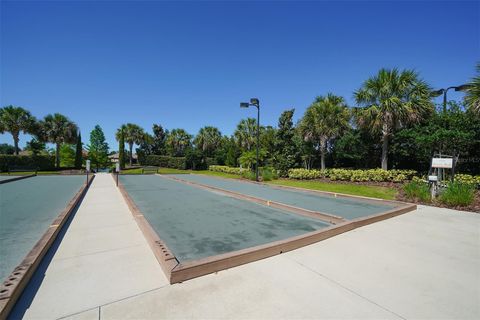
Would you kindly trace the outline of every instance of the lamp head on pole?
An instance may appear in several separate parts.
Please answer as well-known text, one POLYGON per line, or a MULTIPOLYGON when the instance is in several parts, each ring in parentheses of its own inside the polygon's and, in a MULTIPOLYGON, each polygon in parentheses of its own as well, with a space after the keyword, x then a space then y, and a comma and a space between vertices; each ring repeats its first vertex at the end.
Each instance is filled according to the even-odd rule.
POLYGON ((473 86, 469 84, 464 84, 456 87, 455 86, 455 91, 465 91, 471 88, 473 86))
POLYGON ((433 91, 432 90, 431 94, 433 97, 437 97, 441 95, 445 92, 445 89, 441 89, 433 91))
POLYGON ((255 106, 259 107, 259 99, 257 98, 251 98, 250 100, 250 104, 255 106))

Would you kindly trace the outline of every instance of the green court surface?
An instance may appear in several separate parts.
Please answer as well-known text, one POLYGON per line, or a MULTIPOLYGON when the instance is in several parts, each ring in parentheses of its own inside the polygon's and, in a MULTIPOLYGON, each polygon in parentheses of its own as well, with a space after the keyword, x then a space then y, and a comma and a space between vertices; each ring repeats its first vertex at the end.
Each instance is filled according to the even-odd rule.
POLYGON ((0 185, 0 281, 4 280, 23 259, 45 232, 52 222, 66 207, 71 200, 85 182, 85 176, 38 176, 7 183, 0 185))
POLYGON ((323 195, 319 193, 313 193, 298 191, 291 189, 280 189, 268 185, 258 184, 231 179, 224 179, 201 175, 190 174, 188 175, 171 175, 180 179, 203 184, 243 194, 302 208, 310 210, 317 211, 342 217, 349 220, 383 212, 392 209, 394 205, 374 203, 355 199, 338 197, 337 198, 327 195, 323 195))
POLYGON ((198 188, 155 175, 126 175, 119 178, 121 182, 132 199, 160 237, 166 244, 180 262, 217 255, 289 238, 328 227, 329 225, 319 220, 302 216, 246 201, 240 200, 217 193, 198 188))

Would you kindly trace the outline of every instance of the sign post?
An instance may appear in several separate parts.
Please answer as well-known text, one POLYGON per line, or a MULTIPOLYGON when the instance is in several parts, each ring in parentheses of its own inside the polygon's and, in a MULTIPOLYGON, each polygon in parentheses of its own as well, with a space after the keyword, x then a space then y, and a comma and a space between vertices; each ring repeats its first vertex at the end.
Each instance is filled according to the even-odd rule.
POLYGON ((116 164, 116 185, 118 188, 118 182, 120 170, 120 164, 118 161, 116 164))
POLYGON ((91 168, 90 163, 91 163, 90 160, 86 160, 86 165, 87 181, 87 186, 89 182, 89 178, 90 166, 91 168))

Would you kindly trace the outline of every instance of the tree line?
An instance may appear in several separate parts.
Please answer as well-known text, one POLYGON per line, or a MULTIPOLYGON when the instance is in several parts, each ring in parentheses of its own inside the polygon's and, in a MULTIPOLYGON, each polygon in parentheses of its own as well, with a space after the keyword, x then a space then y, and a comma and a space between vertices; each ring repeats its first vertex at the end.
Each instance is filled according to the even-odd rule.
MULTIPOLYGON (((295 109, 285 110, 280 116, 276 127, 260 126, 260 159, 262 165, 275 167, 284 176, 290 168, 299 167, 324 169, 329 166, 359 168, 405 168, 423 171, 428 169, 430 159, 434 152, 460 156, 460 167, 464 172, 479 173, 480 145, 480 63, 477 67, 477 75, 470 81, 463 101, 449 101, 446 111, 433 104, 433 89, 413 70, 383 69, 368 79, 354 92, 355 106, 348 106, 343 97, 330 93, 319 96, 314 100, 297 123, 293 121, 295 109)), ((219 129, 213 126, 205 126, 194 136, 180 128, 168 130, 155 123, 150 134, 134 123, 127 123, 119 127, 115 135, 119 145, 121 167, 125 167, 125 159, 133 166, 133 147, 137 145, 136 151, 140 164, 148 155, 165 155, 173 157, 186 157, 194 168, 205 167, 208 159, 217 164, 232 166, 253 167, 256 160, 256 119, 249 118, 240 120, 232 136, 223 135, 219 129), (125 153, 125 144, 129 149, 125 153)), ((82 141, 77 125, 65 116, 55 113, 38 120, 22 107, 7 106, 0 109, 0 133, 10 132, 13 138, 14 153, 18 155, 19 133, 24 132, 35 136, 27 144, 27 149, 34 153, 45 148, 45 143, 53 143, 55 147, 56 164, 59 168, 62 148, 76 143, 75 166, 81 166, 82 141)), ((89 156, 98 168, 108 164, 108 149, 102 129, 97 125, 90 135, 89 156)))
MULTIPOLYGON (((344 98, 332 93, 317 97, 295 125, 293 119, 295 109, 286 110, 280 115, 277 127, 260 126, 260 161, 263 166, 273 166, 284 176, 290 168, 299 167, 324 169, 328 166, 360 168, 380 167, 386 170, 391 167, 413 169, 421 171, 428 170, 430 159, 435 152, 460 156, 460 168, 465 172, 478 173, 480 157, 480 120, 479 93, 480 81, 478 75, 470 81, 464 102, 450 101, 446 110, 433 104, 434 90, 413 70, 381 69, 378 73, 365 81, 359 89, 354 92, 356 107, 349 107, 344 98)), ((116 133, 117 141, 122 136, 128 145, 131 165, 134 144, 140 146, 136 149, 140 162, 147 155, 166 155, 176 157, 186 157, 198 167, 205 166, 207 158, 212 158, 214 163, 234 166, 253 167, 256 160, 256 119, 249 118, 240 120, 232 136, 223 135, 217 127, 205 126, 194 136, 180 128, 166 130, 159 124, 153 124, 152 133, 148 133, 138 125, 129 123, 121 126, 116 133)), ((476 69, 480 75, 480 64, 476 69)))

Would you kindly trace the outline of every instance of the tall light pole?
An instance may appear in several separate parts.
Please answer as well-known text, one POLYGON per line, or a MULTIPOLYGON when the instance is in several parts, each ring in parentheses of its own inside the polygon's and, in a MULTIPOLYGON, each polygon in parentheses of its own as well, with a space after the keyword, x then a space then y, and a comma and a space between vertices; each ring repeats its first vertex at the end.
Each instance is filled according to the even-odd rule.
MULTIPOLYGON (((443 88, 432 92, 432 97, 437 97, 443 94, 443 114, 446 114, 447 108, 447 93, 450 89, 454 89, 456 92, 461 91, 465 91, 471 87, 471 85, 467 84, 462 84, 464 85, 455 86, 451 86, 445 89, 443 88)), ((439 170, 438 174, 441 180, 444 175, 443 169, 437 169, 439 170)), ((451 178, 453 183, 454 175, 454 167, 452 167, 452 176, 451 178)), ((442 149, 440 145, 439 155, 441 158, 442 149)), ((451 155, 455 160, 455 154, 451 155)), ((454 152, 455 153, 455 149, 454 152)))
POLYGON ((437 97, 443 94, 443 112, 446 113, 447 107, 447 94, 448 90, 453 89, 458 92, 459 91, 464 91, 471 87, 469 86, 471 85, 465 84, 458 86, 452 86, 445 89, 443 88, 432 92, 433 97, 437 97))
POLYGON ((248 108, 251 106, 255 106, 257 109, 257 134, 256 155, 256 180, 258 183, 259 179, 259 145, 260 139, 259 141, 260 133, 259 127, 260 119, 260 108, 259 99, 257 98, 251 98, 249 103, 247 102, 241 102, 240 105, 241 108, 248 108))

